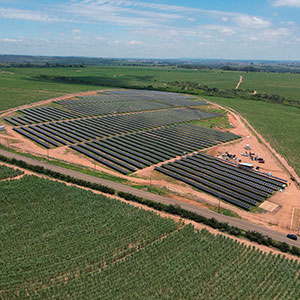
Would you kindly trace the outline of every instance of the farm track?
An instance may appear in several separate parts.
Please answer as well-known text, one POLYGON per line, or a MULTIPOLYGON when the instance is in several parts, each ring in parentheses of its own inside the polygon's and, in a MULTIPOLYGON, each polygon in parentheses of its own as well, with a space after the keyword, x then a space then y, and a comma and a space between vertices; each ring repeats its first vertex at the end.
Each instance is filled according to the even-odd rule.
POLYGON ((240 80, 239 80, 238 84, 237 84, 235 89, 237 90, 240 86, 243 81, 243 76, 240 76, 240 80))
POLYGON ((279 232, 239 219, 232 218, 194 205, 170 198, 157 195, 151 193, 118 183, 103 179, 78 172, 57 166, 26 157, 0 149, 0 154, 10 158, 13 158, 27 162, 28 164, 37 165, 79 179, 107 186, 119 191, 130 193, 143 198, 168 205, 180 205, 182 208, 198 214, 208 218, 214 218, 221 222, 225 222, 232 226, 235 226, 245 230, 256 231, 262 234, 267 235, 275 240, 287 243, 299 247, 300 242, 293 241, 286 238, 286 234, 279 232))

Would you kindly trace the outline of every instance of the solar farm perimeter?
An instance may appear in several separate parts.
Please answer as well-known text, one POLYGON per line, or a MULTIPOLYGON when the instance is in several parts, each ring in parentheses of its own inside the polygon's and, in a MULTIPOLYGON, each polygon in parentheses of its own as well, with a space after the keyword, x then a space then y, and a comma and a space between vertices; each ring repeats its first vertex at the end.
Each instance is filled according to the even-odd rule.
POLYGON ((223 115, 217 113, 199 109, 202 105, 204 108, 207 103, 194 97, 180 94, 151 91, 125 90, 109 90, 93 96, 87 96, 75 99, 57 101, 55 105, 19 110, 19 116, 4 119, 14 125, 15 131, 43 147, 48 149, 60 147, 65 145, 90 159, 122 174, 127 175, 150 166, 167 162, 162 165, 155 166, 155 170, 186 183, 200 190, 241 208, 248 210, 258 205, 284 186, 286 181, 255 171, 241 170, 238 165, 198 153, 200 151, 219 144, 236 140, 240 137, 230 132, 220 131, 193 125, 192 121, 217 118, 223 115), (175 158, 179 159, 175 162, 168 161, 175 158))

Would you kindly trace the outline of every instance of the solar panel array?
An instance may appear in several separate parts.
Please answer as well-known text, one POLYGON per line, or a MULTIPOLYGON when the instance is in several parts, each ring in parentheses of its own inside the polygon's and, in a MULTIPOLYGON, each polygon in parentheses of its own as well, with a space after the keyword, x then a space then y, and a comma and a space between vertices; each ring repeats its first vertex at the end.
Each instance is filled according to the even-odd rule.
POLYGON ((163 109, 170 108, 170 105, 153 101, 119 101, 109 102, 78 100, 74 103, 65 103, 63 107, 72 112, 87 116, 104 115, 116 113, 120 113, 133 112, 153 110, 163 109))
POLYGON ((174 107, 175 106, 192 106, 207 105, 206 101, 201 101, 197 100, 197 97, 191 96, 187 96, 183 94, 156 91, 140 90, 108 90, 97 95, 91 96, 81 96, 80 99, 74 100, 61 100, 56 102, 66 107, 70 105, 74 105, 93 104, 109 102, 126 102, 130 101, 153 102, 160 103, 174 107))
POLYGON ((76 120, 58 121, 53 121, 45 123, 26 126, 22 126, 18 128, 18 132, 31 139, 37 142, 37 138, 41 139, 43 143, 38 144, 50 149, 50 145, 57 146, 68 144, 73 144, 99 138, 122 134, 130 132, 148 129, 175 123, 188 122, 193 120, 197 120, 219 116, 219 114, 190 109, 169 109, 171 110, 154 111, 120 115, 113 115, 101 117, 74 119, 76 120))
POLYGON ((24 114, 24 116, 8 118, 3 118, 7 121, 11 123, 16 126, 32 124, 52 121, 57 120, 78 118, 82 116, 82 114, 79 114, 75 112, 67 111, 56 107, 52 107, 48 106, 50 107, 43 107, 27 109, 19 110, 20 113, 24 114))
POLYGON ((186 183, 202 191, 213 195, 232 204, 236 205, 247 210, 265 200, 275 192, 284 186, 287 181, 258 172, 249 170, 244 170, 234 164, 230 164, 225 161, 202 153, 188 156, 167 164, 164 164, 159 167, 155 167, 155 170, 186 183))
POLYGON ((204 105, 208 103, 193 100, 194 97, 179 94, 154 91, 130 90, 110 90, 94 96, 87 96, 80 99, 57 101, 62 107, 51 106, 20 110, 23 116, 7 118, 5 120, 15 125, 14 130, 38 144, 48 149, 65 145, 69 145, 74 150, 106 166, 123 174, 128 174, 152 165, 169 160, 173 158, 182 157, 178 160, 154 168, 158 171, 182 181, 196 188, 247 210, 266 199, 274 192, 283 186, 284 180, 268 176, 257 171, 248 171, 240 169, 235 165, 204 154, 186 155, 221 143, 236 140, 240 137, 229 132, 223 132, 194 125, 187 122, 222 116, 221 114, 188 108, 186 106, 204 105), (125 114, 117 113, 134 112, 125 114))
POLYGON ((213 146, 219 143, 233 140, 239 138, 237 135, 225 132, 217 132, 214 130, 203 128, 190 124, 180 124, 182 125, 165 127, 158 129, 123 135, 104 139, 96 140, 71 146, 71 148, 95 160, 103 163, 102 159, 106 160, 106 165, 124 174, 130 173, 154 164, 161 162, 206 148, 213 146), (217 139, 212 138, 215 135, 217 139))

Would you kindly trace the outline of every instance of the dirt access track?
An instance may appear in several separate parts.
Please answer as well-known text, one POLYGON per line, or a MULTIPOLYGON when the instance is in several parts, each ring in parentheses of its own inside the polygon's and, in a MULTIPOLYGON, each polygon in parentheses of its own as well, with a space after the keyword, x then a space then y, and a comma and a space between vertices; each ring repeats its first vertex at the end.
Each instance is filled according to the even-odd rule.
MULTIPOLYGON (((262 210, 262 212, 247 212, 229 204, 220 201, 214 197, 196 190, 185 184, 170 178, 155 171, 153 166, 144 169, 137 172, 131 176, 122 175, 77 153, 66 146, 55 148, 48 151, 39 147, 34 143, 12 130, 13 126, 6 125, 7 132, 0 133, 0 143, 15 149, 21 152, 31 153, 32 155, 46 157, 49 153, 49 159, 57 160, 90 168, 102 172, 126 179, 132 185, 142 185, 155 187, 164 191, 166 196, 186 204, 190 204, 207 209, 207 204, 228 209, 238 214, 241 218, 249 221, 255 224, 262 225, 268 228, 287 233, 291 231, 292 224, 299 224, 300 220, 294 220, 294 214, 295 208, 300 208, 300 192, 295 183, 290 180, 290 175, 287 170, 297 179, 298 177, 294 170, 287 163, 283 158, 279 156, 276 152, 251 126, 251 125, 234 111, 211 103, 213 108, 221 108, 226 110, 228 114, 228 120, 233 126, 230 131, 242 137, 239 141, 218 145, 209 149, 206 153, 219 157, 223 153, 228 152, 236 155, 244 162, 249 162, 254 163, 248 158, 241 157, 241 153, 245 152, 244 146, 248 143, 251 147, 251 152, 257 153, 261 157, 265 158, 265 164, 259 164, 255 162, 255 166, 260 166, 263 172, 272 172, 272 175, 288 180, 288 187, 282 192, 277 193, 269 199, 270 205, 277 209, 270 211, 262 210), (261 139, 262 143, 258 141, 257 136, 261 139)), ((30 104, 22 107, 30 107, 43 105, 61 99, 70 99, 77 96, 84 95, 93 95, 100 91, 71 94, 30 104)), ((19 107, 10 110, 0 115, 2 117, 10 114, 21 108, 19 107)))

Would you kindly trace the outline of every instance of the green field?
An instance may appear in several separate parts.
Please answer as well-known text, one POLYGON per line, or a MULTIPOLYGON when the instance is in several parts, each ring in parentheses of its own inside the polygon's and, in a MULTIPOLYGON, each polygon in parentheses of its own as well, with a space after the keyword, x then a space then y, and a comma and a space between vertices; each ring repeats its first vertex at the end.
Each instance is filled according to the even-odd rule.
POLYGON ((0 165, 0 180, 1 180, 14 177, 20 175, 24 173, 24 172, 18 169, 13 169, 15 168, 8 167, 4 165, 0 165))
POLYGON ((257 72, 253 73, 213 70, 194 70, 163 67, 134 67, 108 66, 106 67, 66 68, 12 68, 0 70, 13 73, 0 73, 0 110, 2 110, 19 105, 53 97, 66 93, 76 92, 97 89, 104 86, 113 87, 135 87, 144 88, 151 86, 154 88, 164 88, 168 83, 181 82, 195 82, 201 85, 205 85, 223 90, 228 89, 234 89, 241 74, 245 78, 239 89, 246 89, 255 90, 259 93, 277 94, 300 101, 300 95, 299 74, 279 73, 263 73, 257 72), (33 78, 40 75, 57 76, 62 76, 82 81, 85 83, 96 83, 91 85, 81 84, 71 84, 45 81, 33 78))
POLYGON ((43 72, 42 69, 36 68, 30 69, 9 69, 5 70, 15 74, 0 73, 0 111, 26 104, 38 101, 60 96, 64 94, 90 90, 94 90, 100 88, 96 86, 78 85, 62 84, 58 83, 35 81, 30 77, 39 74, 43 72))
POLYGON ((295 99, 300 101, 300 74, 278 73, 262 73, 256 72, 254 73, 241 73, 243 76, 243 82, 240 86, 241 89, 248 89, 255 90, 259 93, 277 94, 295 99))
POLYGON ((299 264, 292 260, 259 251, 222 236, 215 237, 206 231, 195 232, 192 226, 180 226, 171 220, 162 218, 151 212, 142 210, 112 199, 60 183, 31 176, 26 176, 17 181, 0 182, 0 219, 2 231, 0 249, 1 257, 0 294, 2 299, 175 299, 260 299, 299 299, 300 295, 299 264))
POLYGON ((239 80, 239 74, 234 72, 206 71, 198 71, 181 69, 138 67, 111 67, 64 68, 17 68, 1 69, 6 72, 11 72, 14 74, 4 73, 0 73, 0 111, 10 108, 37 101, 59 96, 63 94, 98 89, 104 86, 113 87, 111 86, 122 87, 146 87, 150 85, 155 88, 164 87, 165 82, 184 81, 189 81, 198 82, 222 89, 230 88, 234 88, 239 80), (96 85, 56 83, 39 80, 34 80, 33 78, 42 74, 60 76, 70 77, 87 82, 97 83, 96 85))

